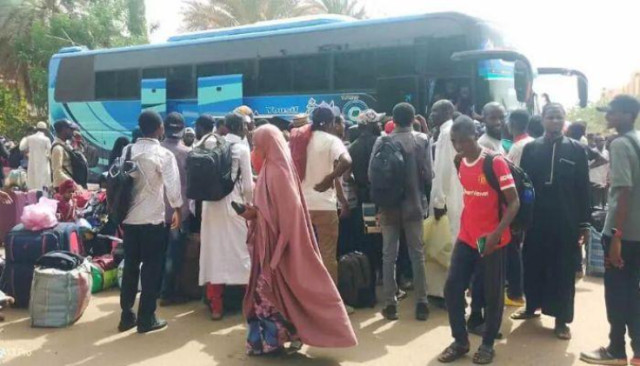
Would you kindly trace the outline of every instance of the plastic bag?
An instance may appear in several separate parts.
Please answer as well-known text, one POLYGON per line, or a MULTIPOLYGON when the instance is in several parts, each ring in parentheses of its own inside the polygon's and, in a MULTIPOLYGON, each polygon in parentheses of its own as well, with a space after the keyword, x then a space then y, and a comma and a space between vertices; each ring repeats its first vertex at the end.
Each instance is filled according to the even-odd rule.
POLYGON ((50 199, 45 197, 41 197, 38 203, 24 207, 23 213, 21 217, 21 222, 27 230, 38 231, 54 227, 59 223, 56 216, 58 201, 50 199))
POLYGON ((453 249, 453 240, 451 235, 449 219, 445 214, 440 220, 436 220, 432 215, 424 221, 423 226, 424 231, 423 235, 423 239, 425 246, 426 257, 435 261, 448 269, 449 268, 453 249))

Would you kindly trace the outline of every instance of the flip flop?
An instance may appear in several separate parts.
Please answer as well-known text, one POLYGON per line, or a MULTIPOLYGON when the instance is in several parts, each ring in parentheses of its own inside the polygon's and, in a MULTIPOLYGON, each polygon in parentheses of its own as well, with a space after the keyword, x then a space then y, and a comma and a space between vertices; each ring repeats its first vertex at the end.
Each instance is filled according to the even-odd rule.
POLYGON ((485 347, 481 346, 478 350, 474 355, 472 361, 475 364, 484 365, 492 363, 495 356, 495 351, 492 349, 485 347))
POLYGON ((538 318, 541 316, 539 313, 531 313, 527 312, 524 308, 512 314, 510 317, 513 320, 527 320, 531 319, 538 318))
POLYGON ((469 346, 462 346, 454 342, 441 353, 438 358, 438 361, 442 363, 450 363, 455 361, 461 358, 467 354, 470 350, 469 346))

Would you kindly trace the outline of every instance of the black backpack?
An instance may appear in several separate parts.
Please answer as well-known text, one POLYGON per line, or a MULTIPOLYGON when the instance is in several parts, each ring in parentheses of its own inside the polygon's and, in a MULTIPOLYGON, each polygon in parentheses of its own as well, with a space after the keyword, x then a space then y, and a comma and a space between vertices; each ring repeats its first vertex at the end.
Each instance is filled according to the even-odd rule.
POLYGON ((59 142, 55 142, 52 147, 52 151, 56 146, 62 146, 63 148, 68 154, 70 158, 70 162, 72 171, 70 172, 65 169, 66 173, 71 176, 75 183, 85 188, 86 190, 88 181, 89 170, 87 161, 84 155, 79 151, 70 148, 66 145, 59 142))
POLYGON ((376 302, 375 289, 372 283, 373 279, 369 260, 365 255, 359 252, 354 252, 343 255, 340 259, 338 265, 338 271, 339 275, 338 282, 338 288, 344 302, 348 305, 355 307, 374 307, 376 302))
MULTIPOLYGON (((520 203, 519 211, 511 224, 511 228, 515 230, 526 230, 532 227, 535 199, 535 190, 532 181, 525 171, 520 168, 507 159, 504 159, 508 165, 514 180, 520 203)), ((501 189, 497 178, 493 169, 493 161, 496 155, 490 153, 486 155, 483 166, 483 171, 488 183, 499 195, 499 218, 502 214, 502 207, 507 204, 506 199, 501 189)))
POLYGON ((220 201, 232 192, 237 181, 240 175, 240 168, 234 181, 232 175, 232 153, 231 149, 233 144, 227 141, 224 137, 213 134, 209 134, 203 138, 203 141, 196 146, 189 153, 186 161, 187 199, 207 201, 220 201), (206 149, 206 141, 212 137, 216 139, 216 146, 211 149, 206 149))
POLYGON ((371 198, 373 203, 382 208, 397 208, 401 205, 405 195, 405 182, 406 160, 401 144, 392 140, 389 136, 381 137, 381 143, 377 150, 373 152, 370 165, 371 198))
POLYGON ((67 271, 73 270, 82 264, 84 260, 83 256, 67 251, 53 251, 43 255, 36 261, 36 265, 42 268, 52 268, 67 271))
POLYGON ((124 221, 128 213, 131 204, 134 181, 133 173, 139 170, 137 163, 131 160, 131 156, 132 144, 124 149, 128 149, 125 158, 117 158, 108 170, 106 179, 107 209, 110 219, 119 224, 124 221))

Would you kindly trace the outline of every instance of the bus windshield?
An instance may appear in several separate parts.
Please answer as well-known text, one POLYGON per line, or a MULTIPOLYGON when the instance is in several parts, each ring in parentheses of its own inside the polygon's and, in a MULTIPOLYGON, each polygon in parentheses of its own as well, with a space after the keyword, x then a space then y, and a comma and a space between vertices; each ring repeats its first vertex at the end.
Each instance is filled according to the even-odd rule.
POLYGON ((511 62, 507 62, 500 60, 491 60, 489 61, 481 61, 478 65, 478 72, 476 80, 476 111, 479 112, 486 103, 493 102, 498 102, 504 106, 507 110, 512 110, 525 107, 525 104, 518 101, 514 81, 514 64, 511 62))

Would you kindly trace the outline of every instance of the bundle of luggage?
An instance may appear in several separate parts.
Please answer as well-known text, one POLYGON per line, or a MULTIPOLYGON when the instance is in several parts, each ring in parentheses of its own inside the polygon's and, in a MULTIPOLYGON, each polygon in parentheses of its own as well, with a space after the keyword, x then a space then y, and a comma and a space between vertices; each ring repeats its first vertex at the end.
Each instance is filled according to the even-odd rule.
POLYGON ((15 298, 15 306, 20 307, 27 307, 29 303, 31 288, 35 267, 38 259, 49 252, 63 250, 80 255, 84 255, 83 243, 79 234, 77 225, 73 223, 59 223, 55 227, 37 231, 26 230, 22 224, 16 226, 5 236, 6 262, 5 269, 0 282, 2 291, 15 298))
POLYGON ((29 307, 32 327, 65 327, 73 324, 81 317, 88 305, 91 298, 91 289, 92 285, 91 268, 89 261, 80 255, 66 251, 54 251, 46 254, 38 259, 33 277, 29 307))
POLYGON ((587 262, 586 271, 587 275, 600 277, 604 276, 605 268, 605 255, 602 240, 602 234, 606 217, 606 211, 598 209, 595 209, 592 214, 591 223, 590 238, 587 249, 587 262))
POLYGON ((116 262, 111 254, 91 258, 90 263, 92 282, 91 293, 93 294, 116 287, 118 283, 118 270, 116 262))

